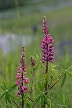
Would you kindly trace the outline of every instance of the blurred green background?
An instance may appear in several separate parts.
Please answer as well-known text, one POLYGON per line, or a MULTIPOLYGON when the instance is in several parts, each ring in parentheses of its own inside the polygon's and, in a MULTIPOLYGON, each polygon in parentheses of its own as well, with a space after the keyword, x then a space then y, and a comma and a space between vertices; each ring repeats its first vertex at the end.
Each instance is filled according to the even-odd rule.
MULTIPOLYGON (((23 45, 25 46, 26 56, 26 64, 28 68, 30 65, 30 59, 31 55, 35 56, 36 53, 40 55, 41 53, 41 44, 43 36, 42 28, 42 24, 43 16, 46 16, 48 24, 49 32, 51 34, 55 41, 54 43, 55 51, 55 58, 54 62, 57 66, 60 72, 64 71, 60 68, 59 63, 59 61, 63 60, 64 57, 67 52, 69 54, 70 62, 71 65, 72 61, 71 63, 72 57, 71 58, 72 53, 72 0, 0 0, 0 84, 3 80, 8 81, 15 81, 16 70, 19 65, 21 49, 22 44, 23 45)), ((53 90, 53 92, 52 97, 53 95, 55 99, 56 97, 55 105, 60 102, 60 103, 63 102, 63 92, 65 92, 65 96, 67 94, 69 94, 68 107, 62 107, 65 108, 72 108, 71 98, 72 98, 71 94, 72 90, 72 86, 71 81, 72 83, 72 78, 68 77, 67 76, 67 80, 63 89, 60 88, 60 84, 56 87, 53 90), (57 92, 60 95, 56 95, 57 92)), ((54 108, 62 108, 60 107, 54 106, 54 108)), ((28 75, 30 74, 28 73, 27 73, 28 75)))

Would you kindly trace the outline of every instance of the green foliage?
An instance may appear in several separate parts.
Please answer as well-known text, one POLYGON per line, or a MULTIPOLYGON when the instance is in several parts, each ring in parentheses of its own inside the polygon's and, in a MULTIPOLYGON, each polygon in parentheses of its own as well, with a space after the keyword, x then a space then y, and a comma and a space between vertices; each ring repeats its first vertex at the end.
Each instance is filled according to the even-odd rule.
POLYGON ((64 75, 61 86, 62 88, 64 84, 66 79, 66 73, 65 71, 64 75))
POLYGON ((0 94, 0 99, 4 96, 5 96, 5 100, 7 104, 7 99, 9 103, 11 103, 10 98, 8 93, 12 92, 16 87, 18 85, 11 83, 10 83, 3 81, 1 85, 0 83, 0 86, 4 92, 0 94))

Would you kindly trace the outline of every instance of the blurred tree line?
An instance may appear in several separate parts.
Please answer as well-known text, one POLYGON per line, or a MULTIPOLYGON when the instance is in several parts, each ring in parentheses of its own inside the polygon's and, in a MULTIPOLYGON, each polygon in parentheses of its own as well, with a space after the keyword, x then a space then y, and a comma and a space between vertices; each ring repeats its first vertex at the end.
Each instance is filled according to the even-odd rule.
POLYGON ((17 6, 25 6, 26 2, 26 0, 0 0, 0 10, 3 10, 13 8, 17 6))
POLYGON ((32 5, 37 4, 35 5, 40 4, 47 4, 48 2, 49 5, 56 4, 59 2, 65 1, 63 2, 67 1, 71 1, 69 0, 0 0, 0 11, 3 10, 14 8, 16 8, 16 6, 21 6, 32 5), (37 2, 36 3, 36 1, 37 1, 37 2))

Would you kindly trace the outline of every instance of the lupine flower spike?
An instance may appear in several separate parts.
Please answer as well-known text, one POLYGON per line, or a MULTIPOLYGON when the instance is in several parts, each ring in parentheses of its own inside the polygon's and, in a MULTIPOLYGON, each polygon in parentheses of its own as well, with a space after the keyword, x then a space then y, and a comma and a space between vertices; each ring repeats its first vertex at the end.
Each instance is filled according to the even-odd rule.
POLYGON ((26 70, 25 57, 25 51, 23 46, 22 48, 21 58, 20 61, 20 65, 17 70, 17 74, 15 78, 16 78, 16 83, 18 86, 18 96, 22 95, 22 93, 28 92, 28 87, 25 85, 28 84, 29 81, 27 77, 26 79, 26 70))
POLYGON ((46 17, 44 15, 43 20, 43 31, 44 35, 41 46, 42 50, 42 54, 43 52, 42 57, 42 62, 44 63, 46 61, 53 62, 54 58, 54 48, 52 43, 54 42, 54 41, 50 34, 49 34, 46 20, 46 17))
MULTIPOLYGON (((47 25, 46 17, 44 15, 43 20, 43 31, 44 35, 41 46, 42 50, 42 61, 43 63, 46 62, 46 69, 45 74, 49 73, 48 72, 48 62, 53 62, 54 58, 54 49, 53 44, 54 40, 53 39, 49 33, 49 31, 47 25)), ((45 97, 47 94, 47 92, 49 88, 48 82, 46 80, 45 87, 45 97)), ((46 108, 46 101, 44 101, 43 108, 46 108)))

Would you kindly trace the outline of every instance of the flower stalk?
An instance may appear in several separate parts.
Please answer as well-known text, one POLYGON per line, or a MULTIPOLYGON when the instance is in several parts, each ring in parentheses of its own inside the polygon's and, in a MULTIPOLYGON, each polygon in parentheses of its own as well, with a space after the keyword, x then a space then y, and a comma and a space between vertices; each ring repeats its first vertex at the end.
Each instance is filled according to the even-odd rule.
POLYGON ((16 81, 17 86, 18 84, 18 96, 21 96, 22 98, 22 108, 24 108, 24 93, 28 92, 28 87, 25 85, 28 84, 29 81, 27 77, 26 79, 26 70, 25 57, 25 51, 23 46, 22 48, 21 58, 20 61, 20 65, 17 70, 16 81))
MULTIPOLYGON (((46 17, 44 15, 43 20, 43 31, 44 35, 41 46, 42 50, 42 61, 43 63, 46 62, 46 69, 45 74, 49 73, 48 72, 48 62, 53 62, 54 60, 54 48, 52 43, 54 42, 54 41, 50 34, 49 35, 49 31, 47 25, 46 17)), ((45 96, 49 93, 47 92, 46 91, 48 91, 49 87, 47 80, 46 79, 45 87, 45 96)), ((46 108, 46 101, 44 101, 44 103, 43 108, 46 108)))

